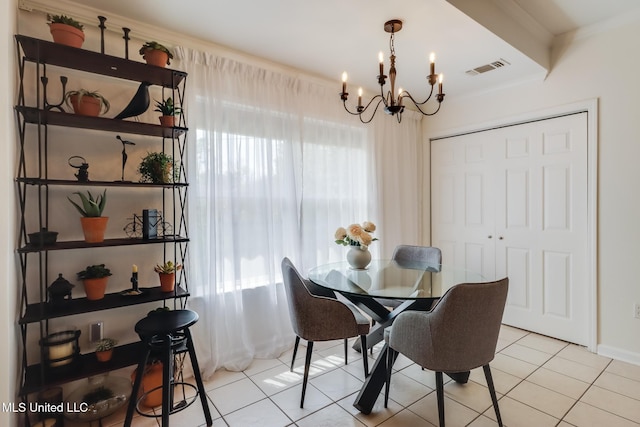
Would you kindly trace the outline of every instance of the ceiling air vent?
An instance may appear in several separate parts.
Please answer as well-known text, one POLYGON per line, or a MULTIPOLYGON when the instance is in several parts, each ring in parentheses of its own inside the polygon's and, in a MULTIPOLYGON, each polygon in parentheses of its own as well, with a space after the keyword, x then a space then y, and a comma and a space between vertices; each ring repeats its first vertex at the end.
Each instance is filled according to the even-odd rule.
POLYGON ((507 65, 511 65, 503 59, 502 59, 483 65, 467 71, 465 73, 470 76, 473 76, 497 69, 497 68, 501 68, 507 65))

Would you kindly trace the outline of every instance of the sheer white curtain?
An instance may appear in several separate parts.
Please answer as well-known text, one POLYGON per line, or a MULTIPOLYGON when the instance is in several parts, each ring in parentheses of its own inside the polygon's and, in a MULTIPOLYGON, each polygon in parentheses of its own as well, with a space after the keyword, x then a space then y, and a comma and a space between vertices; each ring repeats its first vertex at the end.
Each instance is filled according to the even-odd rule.
POLYGON ((186 110, 189 129, 187 159, 190 186, 188 212, 190 238, 188 270, 191 296, 189 306, 201 315, 194 329, 202 372, 207 377, 221 366, 234 371, 246 368, 254 357, 275 357, 292 345, 294 336, 291 330, 286 299, 281 282, 280 262, 284 256, 290 257, 302 271, 321 262, 343 259, 343 250, 332 242, 336 227, 366 220, 376 221, 375 205, 369 196, 374 185, 372 151, 373 141, 365 128, 339 112, 335 91, 273 71, 185 48, 177 48, 177 67, 188 72, 186 110))
POLYGON ((402 122, 398 125, 396 117, 380 114, 373 120, 374 160, 377 180, 375 210, 378 214, 381 225, 378 236, 381 257, 390 258, 395 247, 400 244, 424 244, 422 225, 425 212, 423 212, 423 184, 429 173, 428 164, 423 163, 423 147, 421 125, 424 116, 414 111, 405 109, 402 116, 402 122))

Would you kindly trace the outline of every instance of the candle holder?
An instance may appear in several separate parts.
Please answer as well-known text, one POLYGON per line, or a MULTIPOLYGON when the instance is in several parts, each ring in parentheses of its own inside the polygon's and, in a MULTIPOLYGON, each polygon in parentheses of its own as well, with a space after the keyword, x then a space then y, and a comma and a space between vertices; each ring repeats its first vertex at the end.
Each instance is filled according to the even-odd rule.
POLYGON ((78 341, 81 331, 74 328, 74 330, 67 330, 50 334, 43 338, 39 341, 43 356, 42 360, 46 369, 59 369, 65 367, 72 366, 77 359, 80 353, 78 341))
POLYGON ((138 274, 137 272, 133 272, 132 275, 131 280, 130 278, 132 285, 132 290, 137 292, 138 290, 139 292, 138 285, 138 274))

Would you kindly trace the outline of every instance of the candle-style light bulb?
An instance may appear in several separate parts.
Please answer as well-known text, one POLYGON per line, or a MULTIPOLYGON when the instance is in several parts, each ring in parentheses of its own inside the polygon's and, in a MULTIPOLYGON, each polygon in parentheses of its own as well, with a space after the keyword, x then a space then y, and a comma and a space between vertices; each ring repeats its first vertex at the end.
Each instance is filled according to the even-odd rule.
POLYGON ((132 268, 132 272, 135 273, 139 272, 138 271, 138 266, 134 264, 133 264, 132 268))
POLYGON ((378 55, 379 65, 379 74, 380 76, 384 75, 384 60, 383 53, 381 50, 378 55))
POLYGON ((358 107, 361 107, 362 105, 362 100, 363 90, 361 86, 358 90, 358 107))
POLYGON ((443 84, 443 75, 441 72, 439 75, 439 94, 442 94, 443 84))
POLYGON ((431 75, 435 74, 435 53, 433 52, 432 51, 429 58, 430 62, 430 73, 431 75))
POLYGON ((342 73, 342 93, 345 94, 346 92, 346 84, 348 76, 346 71, 342 73))
POLYGON ((401 106, 402 104, 402 96, 404 91, 403 90, 400 86, 398 92, 398 105, 401 106))

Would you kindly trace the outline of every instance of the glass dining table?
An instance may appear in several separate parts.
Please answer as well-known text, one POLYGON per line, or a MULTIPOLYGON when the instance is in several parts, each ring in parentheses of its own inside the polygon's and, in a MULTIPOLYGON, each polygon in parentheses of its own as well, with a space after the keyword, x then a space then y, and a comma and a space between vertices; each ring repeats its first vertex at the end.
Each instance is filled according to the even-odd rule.
MULTIPOLYGON (((392 324, 395 318, 405 310, 429 310, 448 289, 459 283, 480 283, 492 280, 475 272, 445 264, 430 264, 416 261, 404 262, 387 259, 373 260, 365 269, 353 269, 346 261, 321 265, 311 269, 308 273, 309 281, 340 294, 376 321, 367 338, 367 349, 361 349, 359 339, 354 344, 354 350, 365 351, 383 340, 384 329, 392 324)), ((370 412, 384 384, 386 377, 386 345, 378 357, 357 398, 354 406, 367 415, 370 412)), ((457 382, 466 383, 469 376, 468 372, 449 374, 457 382)))

